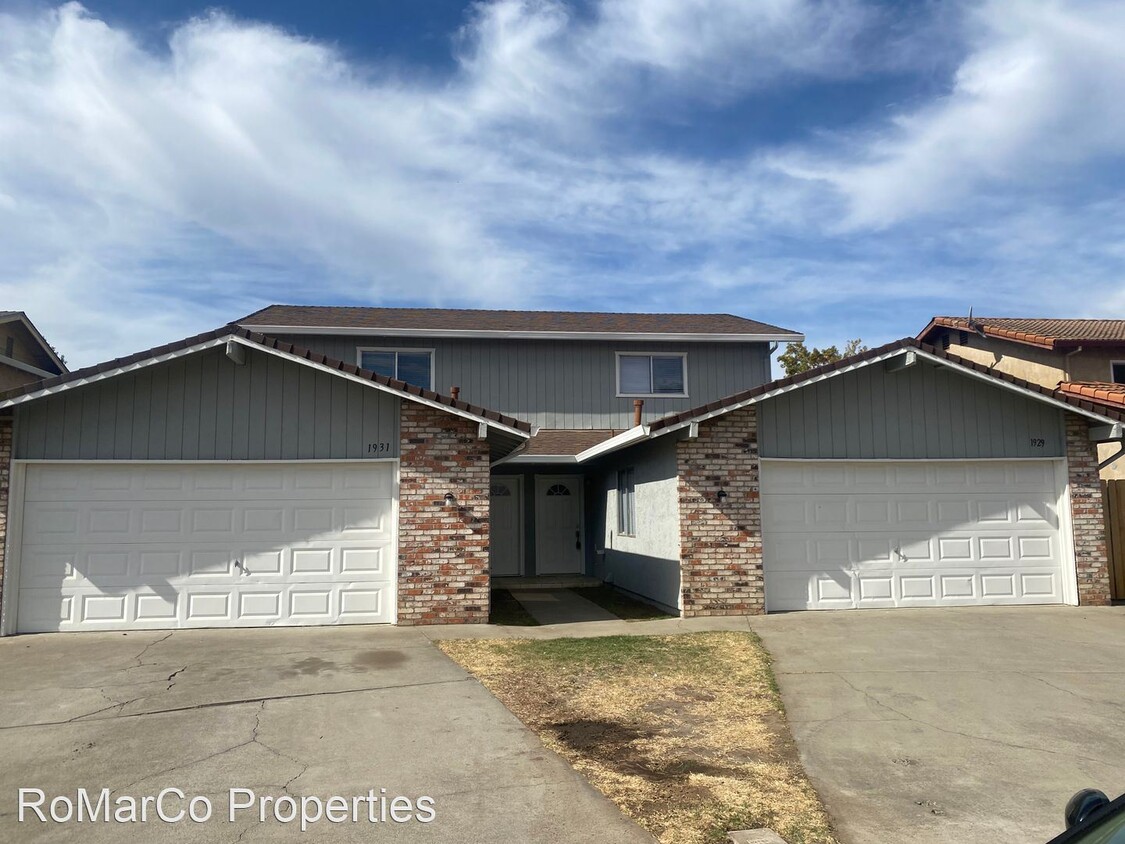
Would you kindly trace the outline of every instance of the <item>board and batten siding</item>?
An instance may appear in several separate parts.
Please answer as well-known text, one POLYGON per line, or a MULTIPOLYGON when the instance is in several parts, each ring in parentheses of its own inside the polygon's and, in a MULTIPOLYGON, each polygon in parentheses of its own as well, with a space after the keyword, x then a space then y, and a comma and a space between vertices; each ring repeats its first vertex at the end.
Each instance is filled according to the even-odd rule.
POLYGON ((435 390, 447 394, 452 386, 460 387, 460 399, 548 428, 630 428, 633 420, 633 398, 616 396, 616 352, 670 352, 687 354, 687 398, 644 398, 644 418, 650 420, 704 404, 770 380, 770 355, 767 343, 694 343, 416 338, 378 336, 276 335, 285 341, 346 362, 358 363, 357 348, 365 347, 434 349, 435 390))
POLYGON ((14 457, 25 459, 243 460, 347 459, 397 457, 399 453, 399 397, 262 352, 247 349, 245 365, 236 365, 217 348, 60 393, 16 408, 14 457))
POLYGON ((1066 453, 1063 413, 1057 408, 925 360, 892 372, 881 362, 768 399, 758 405, 760 453, 764 458, 851 459, 929 459, 1061 457, 1066 453))

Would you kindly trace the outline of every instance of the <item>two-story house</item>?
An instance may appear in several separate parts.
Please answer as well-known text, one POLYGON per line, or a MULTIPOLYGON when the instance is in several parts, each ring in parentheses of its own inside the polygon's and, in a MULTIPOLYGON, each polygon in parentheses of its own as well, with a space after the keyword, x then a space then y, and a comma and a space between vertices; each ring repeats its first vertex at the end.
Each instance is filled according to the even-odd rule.
POLYGON ((683 615, 740 614, 771 610, 991 604, 1106 603, 1109 589, 1094 438, 1125 423, 1125 409, 1027 382, 914 340, 902 340, 796 377, 770 381, 770 354, 775 344, 801 338, 794 332, 731 315, 597 314, 271 306, 213 331, 0 394, 0 444, 0 507, 6 519, 0 632, 375 623, 420 624, 487 621, 491 586, 505 577, 594 576, 683 615))

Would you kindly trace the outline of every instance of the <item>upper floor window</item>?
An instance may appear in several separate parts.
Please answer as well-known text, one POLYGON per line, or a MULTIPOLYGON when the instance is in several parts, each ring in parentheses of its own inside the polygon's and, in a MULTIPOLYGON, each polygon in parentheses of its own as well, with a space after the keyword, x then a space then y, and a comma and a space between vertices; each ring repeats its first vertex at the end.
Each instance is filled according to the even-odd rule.
POLYGON ((1111 363, 1111 378, 1114 383, 1125 384, 1125 361, 1116 361, 1111 363))
POLYGON ((433 389, 433 351, 424 349, 394 349, 360 348, 358 352, 358 364, 361 368, 426 389, 433 389))
POLYGON ((619 352, 617 356, 617 392, 619 396, 687 396, 686 365, 686 354, 629 353, 619 352))

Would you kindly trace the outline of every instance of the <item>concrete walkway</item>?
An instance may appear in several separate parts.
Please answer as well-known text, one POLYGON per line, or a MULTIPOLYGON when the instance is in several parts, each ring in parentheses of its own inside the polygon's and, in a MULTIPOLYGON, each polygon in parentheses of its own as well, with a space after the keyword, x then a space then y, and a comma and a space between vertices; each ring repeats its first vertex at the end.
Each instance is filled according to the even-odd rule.
POLYGON ((570 589, 550 589, 546 590, 515 590, 510 593, 540 625, 610 621, 618 621, 618 617, 598 605, 579 595, 570 589))
POLYGON ((743 616, 703 618, 670 618, 626 621, 610 615, 611 620, 546 624, 539 626, 467 625, 452 625, 414 628, 431 640, 463 639, 524 638, 529 639, 582 638, 625 635, 673 635, 683 633, 726 630, 753 632, 750 618, 743 616))

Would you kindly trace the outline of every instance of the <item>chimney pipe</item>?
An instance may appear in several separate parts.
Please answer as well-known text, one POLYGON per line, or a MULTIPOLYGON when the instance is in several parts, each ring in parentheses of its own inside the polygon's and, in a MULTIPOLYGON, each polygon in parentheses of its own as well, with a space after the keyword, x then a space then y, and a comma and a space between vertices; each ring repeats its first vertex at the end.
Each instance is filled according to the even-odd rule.
POLYGON ((644 402, 642 399, 635 399, 633 404, 634 406, 634 419, 633 423, 634 427, 640 426, 642 423, 642 417, 644 402))
POLYGON ((452 386, 450 389, 450 393, 451 397, 455 400, 459 400, 459 394, 460 390, 459 386, 452 386))

